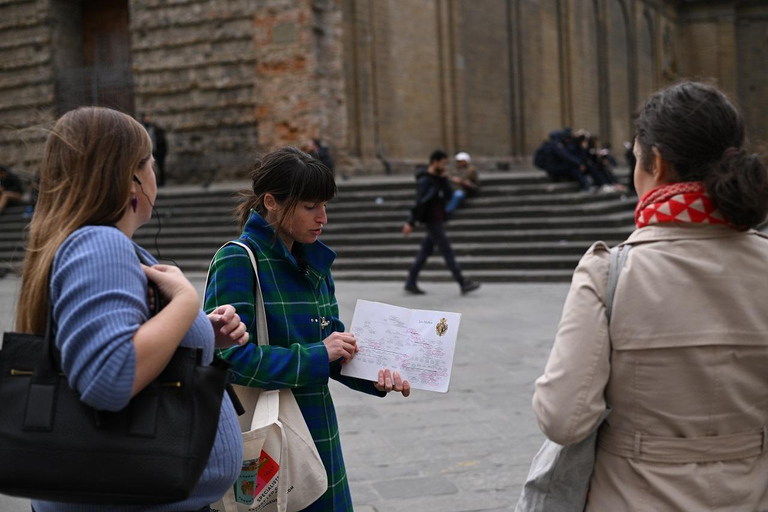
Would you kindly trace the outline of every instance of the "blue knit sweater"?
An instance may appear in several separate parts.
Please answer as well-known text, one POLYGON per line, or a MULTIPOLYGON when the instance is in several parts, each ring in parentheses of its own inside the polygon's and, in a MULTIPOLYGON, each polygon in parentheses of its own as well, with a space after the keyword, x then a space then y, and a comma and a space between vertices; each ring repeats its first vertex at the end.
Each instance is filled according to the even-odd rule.
MULTIPOLYGON (((69 236, 57 251, 53 265, 50 288, 57 345, 61 352, 62 371, 68 376, 69 385, 80 392, 82 401, 99 410, 120 410, 129 403, 135 373, 136 357, 132 339, 135 332, 148 318, 147 279, 140 267, 133 242, 115 227, 89 226, 77 230, 69 236)), ((223 399, 218 431, 207 466, 191 495, 186 501, 154 506, 106 506, 33 501, 36 512, 155 511, 185 511, 196 510, 219 499, 236 480, 242 463, 242 445, 239 424, 231 402, 226 394, 223 399)), ((212 360, 214 340, 213 329, 205 314, 201 311, 183 340, 181 346, 203 348, 206 365, 212 360)), ((147 261, 154 264, 157 260, 139 247, 147 261)))

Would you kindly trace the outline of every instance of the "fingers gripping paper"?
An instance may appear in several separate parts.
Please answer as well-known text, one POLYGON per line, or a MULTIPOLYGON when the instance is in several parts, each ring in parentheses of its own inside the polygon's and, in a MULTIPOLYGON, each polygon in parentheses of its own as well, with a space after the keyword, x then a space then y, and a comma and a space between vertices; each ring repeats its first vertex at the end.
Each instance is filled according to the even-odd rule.
POLYGON ((377 382, 379 369, 386 368, 398 371, 403 379, 408 379, 412 388, 441 392, 448 392, 453 359, 461 315, 457 313, 423 310, 413 310, 382 303, 357 300, 350 331, 355 335, 359 351, 352 360, 342 367, 341 374, 377 382))

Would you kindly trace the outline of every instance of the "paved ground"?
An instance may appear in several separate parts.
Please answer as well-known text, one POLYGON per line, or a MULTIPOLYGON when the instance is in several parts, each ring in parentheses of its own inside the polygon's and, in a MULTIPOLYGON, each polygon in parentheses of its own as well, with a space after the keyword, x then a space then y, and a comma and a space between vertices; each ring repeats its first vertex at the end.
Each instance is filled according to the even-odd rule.
MULTIPOLYGON (((485 284, 476 294, 461 296, 456 285, 445 283, 422 283, 428 294, 420 297, 406 296, 398 283, 339 282, 337 287, 342 319, 349 324, 356 300, 360 298, 415 308, 454 311, 463 314, 449 393, 445 394, 416 391, 407 400, 398 395, 380 399, 354 392, 334 382, 332 386, 341 428, 341 434, 356 512, 468 512, 513 510, 531 459, 542 440, 530 407, 533 382, 542 370, 549 351, 567 289, 565 284, 485 284)), ((4 331, 11 328, 18 278, 7 277, 0 281, 0 328, 4 331)), ((28 502, 0 496, 0 512, 29 512, 28 502)))

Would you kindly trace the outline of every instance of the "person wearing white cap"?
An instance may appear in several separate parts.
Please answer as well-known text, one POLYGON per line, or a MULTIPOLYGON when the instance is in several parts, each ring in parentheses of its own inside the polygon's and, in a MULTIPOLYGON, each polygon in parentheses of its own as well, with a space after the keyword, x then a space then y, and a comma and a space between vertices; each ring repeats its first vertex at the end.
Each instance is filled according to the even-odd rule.
POLYGON ((465 152, 459 152, 454 158, 458 175, 452 177, 451 180, 456 187, 451 198, 446 207, 445 211, 450 217, 466 197, 473 195, 479 190, 479 181, 477 173, 473 166, 471 166, 471 158, 469 154, 465 152))

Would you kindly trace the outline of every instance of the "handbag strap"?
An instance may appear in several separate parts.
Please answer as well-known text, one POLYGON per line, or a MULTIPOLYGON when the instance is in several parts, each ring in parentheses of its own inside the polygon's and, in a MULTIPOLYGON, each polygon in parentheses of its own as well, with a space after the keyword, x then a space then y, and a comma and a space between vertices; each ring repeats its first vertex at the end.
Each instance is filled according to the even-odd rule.
POLYGON ((628 255, 633 245, 619 245, 613 247, 610 251, 611 255, 608 276, 608 281, 605 301, 608 323, 610 326, 614 298, 620 273, 623 268, 628 255))
MULTIPOLYGON (((35 368, 33 380, 37 383, 43 382, 56 383, 60 372, 60 352, 55 343, 55 338, 53 330, 53 304, 50 296, 47 305, 45 334, 44 335, 43 351, 41 355, 40 364, 35 368)), ((161 295, 157 286, 154 282, 148 280, 148 285, 154 292, 155 299, 154 303, 154 307, 150 307, 149 316, 151 318, 161 310, 160 299, 161 295)), ((137 247, 134 247, 135 253, 142 264, 149 266, 151 265, 142 254, 137 247)))
MULTIPOLYGON (((228 245, 236 245, 244 249, 247 253, 249 257, 254 274, 254 313, 256 317, 256 332, 258 345, 269 345, 269 339, 265 306, 258 273, 258 266, 257 261, 250 247, 246 244, 236 240, 232 240, 227 242, 218 249, 217 253, 228 245)), ((211 261, 206 279, 206 289, 210 279, 210 270, 214 260, 211 261)))
POLYGON ((44 336, 43 351, 38 366, 34 369, 33 380, 36 383, 46 382, 47 383, 56 384, 58 380, 58 376, 60 372, 60 353, 58 349, 55 345, 53 330, 53 307, 52 302, 49 297, 47 308, 45 336, 44 336))
MULTIPOLYGON (((147 282, 148 286, 153 292, 155 299, 154 304, 150 304, 149 313, 149 318, 151 318, 157 314, 162 308, 161 301, 161 296, 158 287, 156 283, 148 279, 147 282)), ((141 264, 148 266, 152 266, 152 264, 146 260, 144 256, 138 248, 139 247, 134 247, 135 252, 141 264)))

